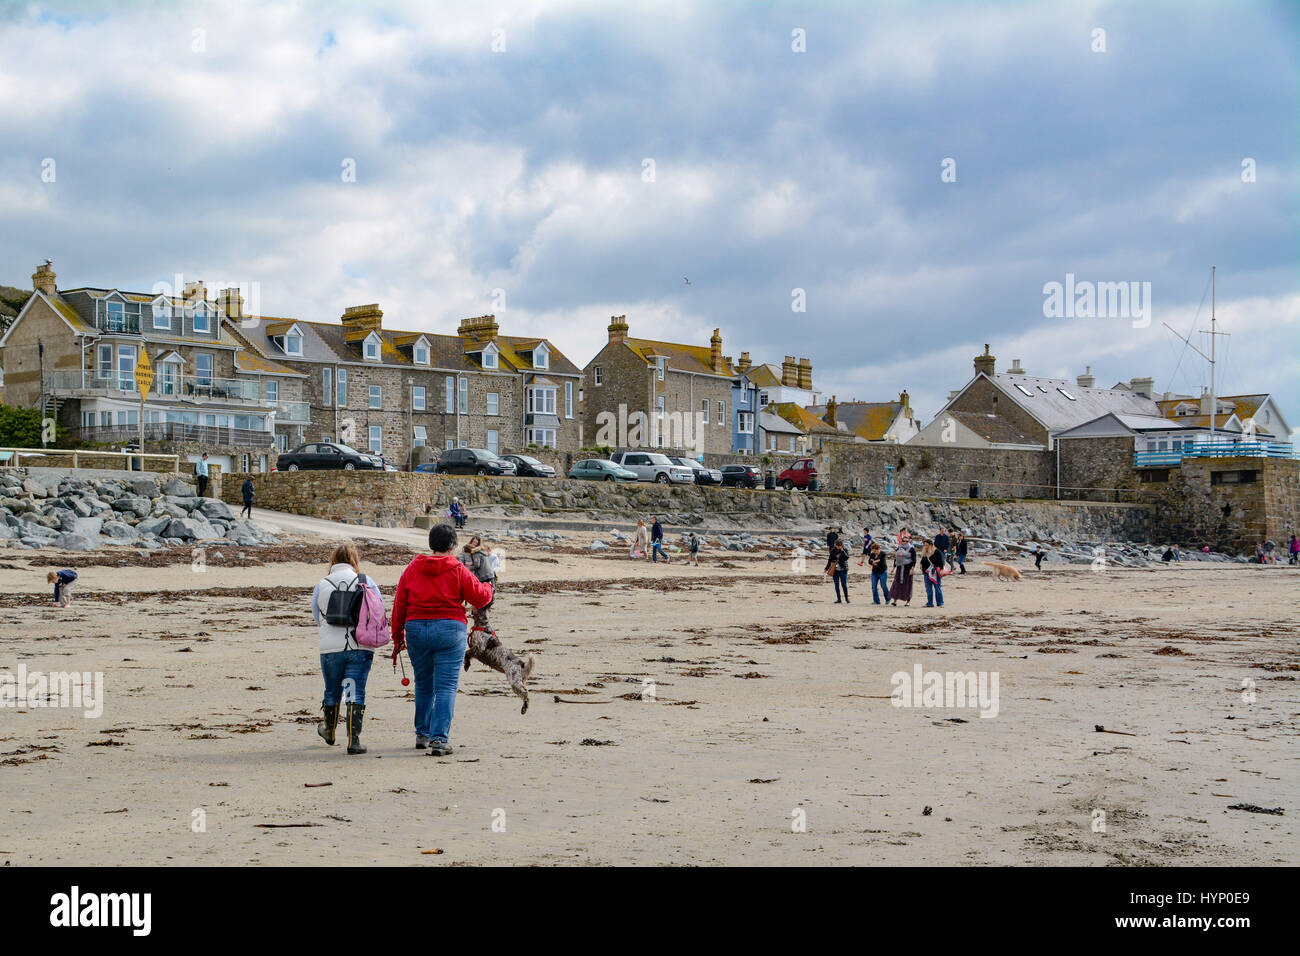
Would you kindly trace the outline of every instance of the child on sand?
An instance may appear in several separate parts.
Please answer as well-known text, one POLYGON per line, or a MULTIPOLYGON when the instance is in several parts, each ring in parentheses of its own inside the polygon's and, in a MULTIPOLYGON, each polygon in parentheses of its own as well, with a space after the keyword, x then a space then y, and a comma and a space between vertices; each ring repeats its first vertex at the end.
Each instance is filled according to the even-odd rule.
POLYGON ((47 582, 53 585, 53 592, 54 602, 57 606, 66 607, 70 605, 71 591, 77 578, 77 573, 71 569, 64 569, 57 572, 51 571, 47 576, 47 582))

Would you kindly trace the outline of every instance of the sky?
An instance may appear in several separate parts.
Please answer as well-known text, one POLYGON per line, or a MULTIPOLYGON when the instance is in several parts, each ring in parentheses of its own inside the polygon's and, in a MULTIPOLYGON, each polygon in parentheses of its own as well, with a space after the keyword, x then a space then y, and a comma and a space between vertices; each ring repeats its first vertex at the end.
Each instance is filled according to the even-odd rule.
POLYGON ((346 306, 379 302, 386 327, 452 333, 462 317, 494 312, 504 334, 546 336, 581 367, 604 345, 610 315, 626 315, 633 336, 703 344, 718 327, 726 354, 779 364, 786 354, 811 359, 817 388, 842 400, 889 400, 905 389, 924 422, 972 375, 971 359, 988 342, 1001 370, 1017 358, 1030 374, 1073 378, 1089 366, 1101 386, 1150 374, 1158 389, 1199 393, 1209 366, 1177 336, 1208 352, 1210 266, 1217 266, 1218 392, 1274 392, 1294 429, 1300 422, 1300 2, 975 3, 424 2, 0 3, 0 283, 28 287, 34 266, 51 257, 62 288, 89 285, 148 291, 177 277, 245 287, 262 314, 336 322, 346 306), (1128 308, 1052 310, 1050 285, 1120 283, 1137 294, 1128 308))

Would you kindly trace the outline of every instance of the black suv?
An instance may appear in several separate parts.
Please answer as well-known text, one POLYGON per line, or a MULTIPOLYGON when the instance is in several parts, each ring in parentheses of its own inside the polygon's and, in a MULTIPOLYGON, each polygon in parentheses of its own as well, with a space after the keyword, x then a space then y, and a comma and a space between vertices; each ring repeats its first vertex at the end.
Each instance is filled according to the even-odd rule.
POLYGON ((384 470, 384 463, 381 456, 363 453, 343 444, 322 441, 305 444, 289 452, 282 453, 278 456, 275 467, 279 471, 318 470, 362 470, 367 469, 384 470))
POLYGON ((722 466, 722 486, 731 486, 751 488, 761 487, 764 481, 758 466, 734 464, 722 466))
POLYGON ((460 474, 510 476, 516 475, 516 467, 512 462, 505 460, 485 449, 471 448, 446 449, 437 461, 437 474, 460 474))
POLYGON ((555 477, 556 473, 553 467, 544 463, 537 459, 530 456, 520 455, 506 455, 503 459, 515 465, 517 475, 521 477, 555 477))

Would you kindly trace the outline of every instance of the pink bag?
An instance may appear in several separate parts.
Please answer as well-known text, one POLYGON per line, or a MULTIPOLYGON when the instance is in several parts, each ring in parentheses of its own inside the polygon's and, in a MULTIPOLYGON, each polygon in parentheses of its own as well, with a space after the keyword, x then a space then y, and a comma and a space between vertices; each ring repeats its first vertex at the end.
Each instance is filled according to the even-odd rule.
POLYGON ((358 575, 362 588, 362 596, 355 633, 355 640, 360 647, 371 648, 379 648, 388 645, 391 639, 391 628, 382 597, 378 589, 363 575, 358 575))

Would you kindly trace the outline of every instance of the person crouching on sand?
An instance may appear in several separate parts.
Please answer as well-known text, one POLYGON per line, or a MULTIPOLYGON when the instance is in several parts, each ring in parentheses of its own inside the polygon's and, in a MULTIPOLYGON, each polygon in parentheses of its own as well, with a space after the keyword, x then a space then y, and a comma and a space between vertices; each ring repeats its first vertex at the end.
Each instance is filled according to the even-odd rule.
POLYGON ((487 607, 493 600, 493 587, 480 581, 456 557, 457 534, 451 526, 442 523, 430 529, 428 541, 432 555, 418 555, 402 573, 397 588, 392 621, 394 663, 400 650, 407 649, 415 674, 415 716, 416 748, 427 748, 431 756, 444 756, 453 752, 449 740, 459 679, 467 646, 467 620, 463 604, 467 602, 477 609, 487 607))
POLYGON ((50 571, 47 576, 47 583, 53 584, 53 594, 55 606, 68 607, 71 599, 71 591, 77 578, 77 573, 71 569, 64 569, 58 572, 50 571))
POLYGON ((356 644, 355 628, 343 623, 352 604, 347 593, 366 586, 379 593, 378 585, 368 579, 360 583, 359 554, 355 544, 345 543, 334 548, 329 572, 315 587, 312 597, 313 617, 318 626, 320 661, 324 685, 322 707, 325 719, 317 724, 317 732, 328 745, 334 745, 341 701, 346 704, 347 753, 354 755, 366 753, 359 738, 365 709, 365 694, 368 677, 373 661, 373 651, 356 644))

